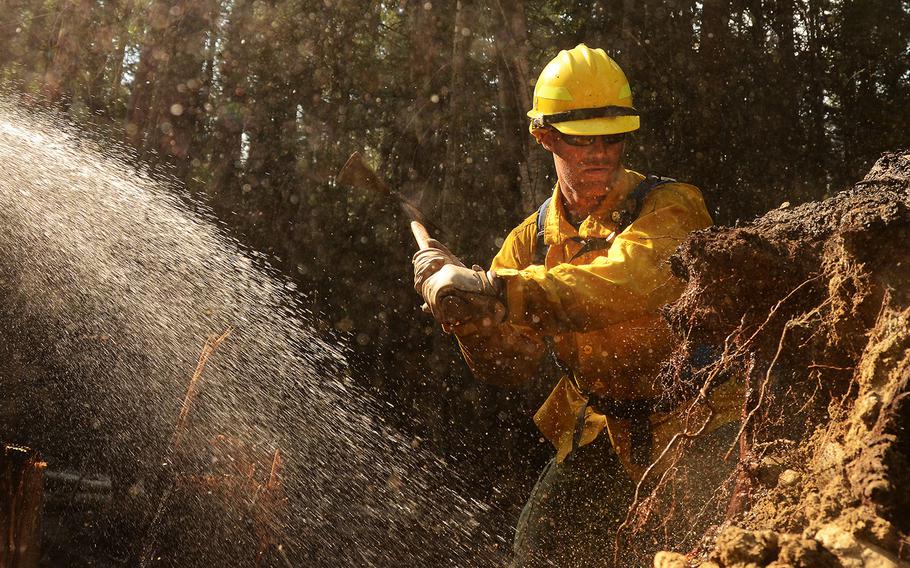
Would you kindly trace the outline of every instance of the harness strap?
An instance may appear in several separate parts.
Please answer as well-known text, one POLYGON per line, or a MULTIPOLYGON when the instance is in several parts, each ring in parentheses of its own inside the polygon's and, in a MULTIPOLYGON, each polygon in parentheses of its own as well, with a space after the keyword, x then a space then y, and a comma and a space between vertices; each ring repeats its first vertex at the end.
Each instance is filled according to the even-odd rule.
POLYGON ((553 196, 550 196, 542 203, 538 209, 536 227, 536 235, 534 253, 534 264, 539 265, 544 265, 548 248, 545 243, 544 234, 545 221, 548 208, 553 196))
MULTIPOLYGON (((567 375, 575 384, 576 388, 586 396, 586 400, 577 414, 572 443, 572 452, 578 449, 581 435, 584 427, 586 411, 589 406, 598 412, 616 419, 631 421, 631 455, 633 463, 642 466, 649 465, 653 442, 653 435, 649 419, 659 399, 653 398, 630 400, 621 400, 585 393, 577 383, 571 368, 559 359, 550 338, 546 338, 549 352, 557 367, 567 375)), ((650 191, 663 184, 676 182, 672 179, 648 174, 630 194, 633 205, 633 211, 623 211, 615 229, 609 236, 584 240, 577 236, 575 240, 582 243, 581 249, 571 258, 569 262, 589 252, 611 248, 616 236, 625 230, 640 214, 643 201, 650 191)), ((545 242, 545 226, 546 216, 553 197, 549 197, 538 208, 536 224, 536 236, 534 252, 534 264, 544 265, 549 248, 545 242)))
MULTIPOLYGON (((574 240, 582 243, 582 248, 571 258, 570 262, 586 253, 610 248, 617 235, 621 233, 640 215, 643 202, 650 191, 663 184, 676 182, 671 178, 652 175, 648 175, 637 185, 630 195, 633 205, 632 211, 622 211, 616 229, 606 237, 583 239, 577 236, 574 240)), ((544 265, 549 247, 545 244, 545 226, 546 216, 553 196, 546 199, 538 208, 536 224, 536 235, 534 251, 534 265, 544 265)))
POLYGON ((643 467, 650 464, 653 447, 653 433, 650 418, 658 399, 654 398, 631 400, 617 400, 612 398, 593 395, 588 400, 588 405, 603 414, 616 418, 630 421, 631 461, 636 464, 643 467))

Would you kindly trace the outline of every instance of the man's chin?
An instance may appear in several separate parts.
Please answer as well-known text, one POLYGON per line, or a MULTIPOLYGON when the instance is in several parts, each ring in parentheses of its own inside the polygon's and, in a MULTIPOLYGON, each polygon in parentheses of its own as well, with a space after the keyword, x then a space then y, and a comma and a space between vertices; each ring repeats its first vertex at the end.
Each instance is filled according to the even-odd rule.
POLYGON ((606 196, 609 192, 607 182, 598 180, 598 181, 587 182, 582 184, 581 191, 582 194, 591 199, 598 200, 606 196))
POLYGON ((615 170, 597 169, 585 171, 580 177, 585 186, 593 186, 606 187, 615 175, 615 170))

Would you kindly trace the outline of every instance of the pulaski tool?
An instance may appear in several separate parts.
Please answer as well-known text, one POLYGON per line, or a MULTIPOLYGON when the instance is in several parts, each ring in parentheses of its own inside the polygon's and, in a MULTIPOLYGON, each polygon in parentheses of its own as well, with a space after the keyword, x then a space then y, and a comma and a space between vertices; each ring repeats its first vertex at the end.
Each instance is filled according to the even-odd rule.
MULTIPOLYGON (((431 248, 430 243, 431 238, 427 229, 428 225, 435 229, 440 228, 427 219, 425 215, 404 196, 387 185, 365 161, 360 152, 354 152, 336 176, 336 182, 357 188, 379 193, 395 200, 400 206, 410 222, 410 229, 418 245, 421 250, 431 248)), ((443 311, 452 322, 462 322, 467 320, 469 313, 467 301, 455 296, 448 296, 443 299, 443 311)))

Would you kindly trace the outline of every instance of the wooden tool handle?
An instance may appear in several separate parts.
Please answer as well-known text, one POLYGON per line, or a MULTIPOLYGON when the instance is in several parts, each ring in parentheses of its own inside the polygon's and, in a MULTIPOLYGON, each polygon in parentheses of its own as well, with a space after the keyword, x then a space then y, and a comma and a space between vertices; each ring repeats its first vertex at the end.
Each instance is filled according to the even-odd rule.
POLYGON ((430 236, 424 225, 419 221, 415 220, 411 220, 410 225, 412 233, 420 249, 422 250, 430 248, 429 244, 430 236))
MULTIPOLYGON (((461 298, 452 295, 442 298, 442 311, 449 323, 460 323, 466 321, 471 315, 468 309, 468 303, 461 298)), ((423 224, 416 220, 412 220, 410 224, 411 230, 418 245, 421 250, 430 248, 429 241, 431 238, 423 224)))
MULTIPOLYGON (((388 187, 385 183, 367 163, 359 152, 355 152, 350 157, 336 178, 339 183, 375 191, 395 198, 399 203, 410 220, 410 227, 413 235, 421 251, 430 248, 429 242, 431 238, 425 226, 428 222, 420 211, 402 196, 388 187)), ((443 311, 447 319, 453 323, 466 321, 470 314, 469 306, 461 297, 447 296, 442 299, 443 311)))

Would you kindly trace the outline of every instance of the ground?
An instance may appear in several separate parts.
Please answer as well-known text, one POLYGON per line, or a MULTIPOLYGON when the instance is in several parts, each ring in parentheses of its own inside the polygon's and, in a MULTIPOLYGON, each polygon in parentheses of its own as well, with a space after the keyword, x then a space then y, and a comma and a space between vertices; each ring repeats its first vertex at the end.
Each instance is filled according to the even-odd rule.
POLYGON ((905 566, 910 558, 910 290, 910 260, 906 249, 910 232, 910 152, 884 154, 862 182, 826 200, 790 208, 787 204, 742 227, 717 227, 691 236, 672 261, 676 272, 689 280, 683 298, 667 309, 667 316, 686 341, 675 360, 685 361, 685 352, 701 342, 724 347, 722 356, 702 373, 679 373, 679 363, 663 377, 671 392, 685 393, 716 377, 740 376, 750 385, 745 406, 743 434, 747 444, 737 488, 749 488, 738 513, 723 525, 712 527, 697 549, 673 547, 673 536, 665 542, 678 553, 662 552, 655 559, 655 567, 748 568, 762 566, 805 568, 905 566))
MULTIPOLYGON (((785 204, 745 226, 710 228, 690 236, 671 261, 675 273, 689 283, 683 296, 664 312, 682 341, 659 380, 671 405, 709 394, 717 383, 739 378, 748 388, 743 407, 742 445, 735 442, 706 457, 704 468, 741 457, 739 470, 715 491, 714 506, 693 512, 677 506, 672 467, 667 476, 646 480, 617 542, 641 545, 642 550, 664 549, 653 559, 656 567, 750 568, 762 566, 804 568, 905 566, 910 558, 910 284, 910 259, 905 251, 910 233, 910 152, 885 154, 862 181, 826 200, 794 207, 785 204), (711 355, 707 363, 692 355, 706 345, 711 355), (689 525, 686 534, 674 528, 673 516, 689 525)), ((45 565, 64 561, 71 565, 120 565, 125 559, 108 553, 123 546, 118 531, 100 530, 112 541, 96 538, 97 515, 111 500, 111 479, 58 478, 46 480, 45 565)), ((0 419, 13 434, 23 427, 31 410, 16 402, 21 389, 51 388, 25 379, 41 375, 27 350, 13 351, 6 341, 0 341, 3 386, 13 395, 0 400, 0 419)), ((72 464, 88 452, 74 444, 51 456, 72 464)), ((47 415, 46 421, 67 425, 80 413, 47 415)), ((48 446, 39 431, 32 441, 36 447, 48 446)), ((684 450, 692 440, 680 438, 678 442, 684 450)))

